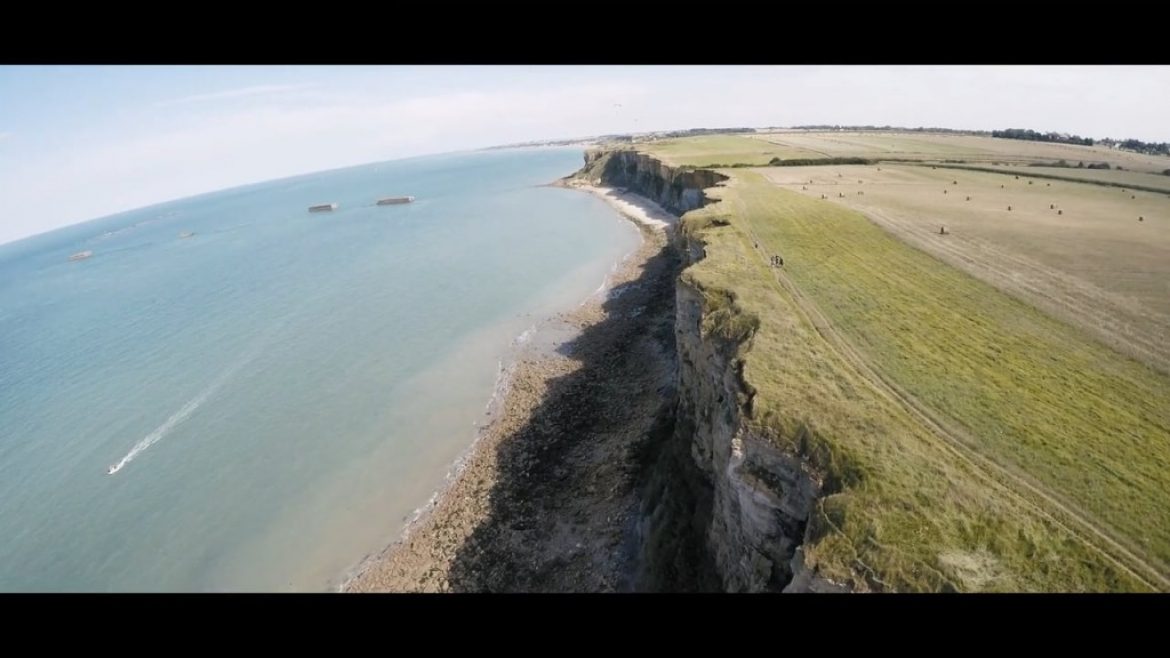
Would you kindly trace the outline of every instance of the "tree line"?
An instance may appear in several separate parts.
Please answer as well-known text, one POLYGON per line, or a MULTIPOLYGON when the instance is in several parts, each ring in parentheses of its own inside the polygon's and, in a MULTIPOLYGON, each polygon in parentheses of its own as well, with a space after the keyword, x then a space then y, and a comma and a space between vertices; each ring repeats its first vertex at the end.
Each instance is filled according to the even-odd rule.
POLYGON ((1165 155, 1170 156, 1170 143, 1146 142, 1135 139, 1116 140, 1109 138, 1099 140, 1061 133, 1051 132, 1043 133, 1027 129, 992 130, 992 137, 1047 142, 1065 143, 1091 146, 1095 144, 1112 148, 1153 155, 1165 155))
POLYGON ((1118 144, 1121 149, 1147 154, 1170 156, 1170 143, 1149 143, 1134 139, 1128 139, 1118 142, 1111 140, 1102 140, 1101 143, 1110 145, 1114 144, 1118 144))
POLYGON ((793 126, 792 129, 805 130, 839 131, 902 132, 941 133, 969 135, 987 135, 988 131, 943 128, 935 127, 921 127, 909 128, 886 125, 880 126, 871 125, 857 126, 849 126, 821 124, 817 125, 807 125, 793 126))
POLYGON ((992 130, 992 137, 1034 141, 1065 143, 1092 146, 1096 142, 1091 138, 1085 138, 1077 136, 1053 132, 1043 133, 1028 129, 1007 129, 1005 130, 992 130))

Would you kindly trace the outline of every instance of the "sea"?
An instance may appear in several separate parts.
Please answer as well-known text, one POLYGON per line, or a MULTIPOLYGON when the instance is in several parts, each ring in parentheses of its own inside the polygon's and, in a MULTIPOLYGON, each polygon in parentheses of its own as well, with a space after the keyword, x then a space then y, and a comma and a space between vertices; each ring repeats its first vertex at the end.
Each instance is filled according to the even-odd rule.
POLYGON ((476 438, 516 348, 544 320, 603 292, 607 276, 641 242, 638 231, 594 195, 545 185, 580 168, 580 148, 534 148, 447 154, 369 164, 249 185, 133 210, 0 245, 0 591, 79 592, 165 592, 334 591, 369 556, 396 539, 417 510, 431 499, 476 438), (377 198, 412 194, 413 204, 377 206, 377 198), (338 203, 333 212, 309 213, 309 205, 338 203))

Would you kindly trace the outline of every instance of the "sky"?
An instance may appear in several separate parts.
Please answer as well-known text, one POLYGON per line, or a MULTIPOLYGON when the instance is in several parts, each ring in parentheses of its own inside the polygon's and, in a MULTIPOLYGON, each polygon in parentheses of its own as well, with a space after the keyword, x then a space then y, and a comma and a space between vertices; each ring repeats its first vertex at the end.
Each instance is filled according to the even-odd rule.
POLYGON ((755 127, 812 124, 923 126, 969 129, 1027 128, 1088 136, 1170 141, 1170 66, 610 66, 0 66, 0 243, 125 210, 228 187, 369 162, 526 141, 700 127, 755 127))

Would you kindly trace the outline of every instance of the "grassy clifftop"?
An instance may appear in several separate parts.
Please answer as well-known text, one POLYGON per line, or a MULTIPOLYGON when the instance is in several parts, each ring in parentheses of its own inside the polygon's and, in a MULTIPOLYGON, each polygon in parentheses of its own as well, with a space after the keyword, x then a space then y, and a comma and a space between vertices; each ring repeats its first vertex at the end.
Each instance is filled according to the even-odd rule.
POLYGON ((1170 165, 1170 158, 1088 146, 949 134, 789 131, 772 133, 725 134, 660 140, 639 145, 667 164, 678 167, 763 166, 775 159, 782 161, 811 161, 850 158, 934 162, 959 162, 985 165, 1050 163, 1061 160, 1090 164, 1103 162, 1132 171, 1161 176, 1170 165))
POLYGON ((775 186, 751 170, 727 170, 728 183, 707 193, 720 202, 685 215, 682 230, 706 244, 706 257, 683 273, 710 300, 711 330, 752 337, 741 346, 745 382, 756 390, 750 422, 792 451, 820 455, 816 464, 834 485, 812 515, 805 548, 808 563, 833 580, 858 582, 863 588, 907 590, 1166 590, 1170 542, 1170 380, 1014 298, 897 240, 855 211, 775 186), (784 256, 783 267, 769 266, 772 255, 784 256))

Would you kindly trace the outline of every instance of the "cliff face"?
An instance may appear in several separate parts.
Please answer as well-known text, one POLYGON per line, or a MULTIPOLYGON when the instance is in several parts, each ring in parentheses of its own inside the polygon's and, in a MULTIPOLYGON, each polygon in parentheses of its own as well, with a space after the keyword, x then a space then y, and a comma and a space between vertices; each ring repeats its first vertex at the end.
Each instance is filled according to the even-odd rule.
POLYGON ((781 450, 749 422, 753 393, 743 380, 742 344, 703 331, 704 317, 709 310, 702 293, 683 278, 676 286, 676 338, 678 349, 678 396, 675 440, 687 443, 693 461, 712 490, 710 520, 704 539, 726 592, 833 591, 840 589, 805 569, 798 549, 805 539, 808 518, 822 492, 823 481, 801 457, 781 450))
MULTIPOLYGON (((716 589, 735 592, 792 591, 838 591, 842 589, 805 568, 799 546, 805 541, 808 518, 823 490, 822 480, 803 458, 778 449, 750 420, 753 392, 743 379, 744 354, 750 347, 752 329, 738 334, 714 330, 708 320, 718 305, 734 304, 733 294, 701 290, 684 273, 676 284, 677 400, 674 417, 665 423, 644 493, 641 531, 645 566, 639 582, 644 589, 716 589)), ((681 215, 709 203, 702 189, 717 185, 727 177, 709 170, 681 171, 634 151, 590 151, 580 176, 595 184, 628 188, 681 215)), ((686 267, 706 257, 700 231, 687 231, 685 223, 674 240, 686 267)))
POLYGON ((589 150, 585 156, 585 165, 581 175, 595 184, 627 188, 656 202, 664 208, 677 215, 702 207, 707 201, 701 190, 714 186, 726 178, 711 170, 681 170, 666 165, 647 155, 631 151, 589 150))

